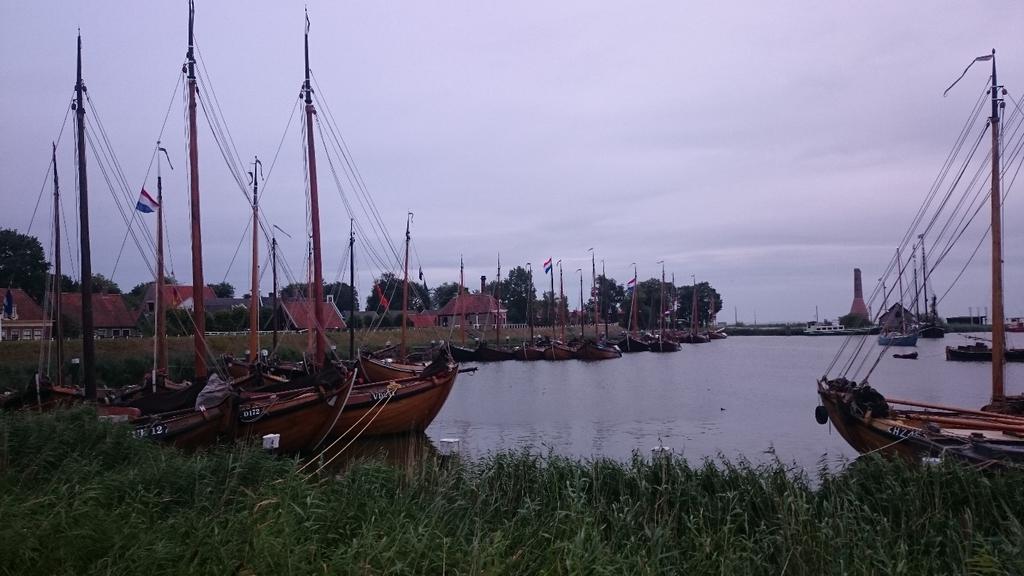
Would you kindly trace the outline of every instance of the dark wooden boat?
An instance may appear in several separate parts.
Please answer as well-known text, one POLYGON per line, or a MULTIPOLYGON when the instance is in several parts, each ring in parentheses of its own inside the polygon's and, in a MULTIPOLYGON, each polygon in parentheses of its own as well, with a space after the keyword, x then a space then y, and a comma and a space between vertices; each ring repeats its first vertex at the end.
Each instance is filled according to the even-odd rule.
POLYGON ((919 338, 932 339, 939 339, 945 337, 945 329, 944 327, 934 324, 921 325, 918 331, 919 338))
POLYGON ((909 353, 901 354, 897 353, 892 355, 895 359, 918 359, 918 352, 917 351, 909 353))
POLYGON ((516 355, 514 350, 504 348, 494 347, 483 341, 481 341, 476 351, 476 359, 480 362, 488 362, 512 360, 516 359, 516 355))
POLYGON ((652 352, 677 352, 681 350, 680 344, 668 338, 654 337, 649 343, 649 350, 652 352))
MULTIPOLYGON (((983 342, 978 342, 968 345, 962 345, 954 347, 947 346, 945 350, 946 361, 987 362, 992 362, 992 348, 987 344, 983 342)), ((1005 361, 1010 362, 1024 362, 1024 349, 1012 349, 1005 349, 1004 356, 1005 361)))
POLYGON ((522 346, 517 347, 514 351, 515 359, 527 361, 542 360, 544 359, 544 349, 540 347, 524 343, 522 346))
POLYGON ((424 371, 425 365, 419 364, 409 364, 367 357, 361 355, 356 363, 360 374, 360 379, 364 382, 378 382, 413 377, 424 371))
POLYGON ((569 360, 575 358, 575 351, 574 349, 559 342, 551 342, 543 348, 544 360, 569 360))
POLYGON ((354 386, 340 417, 331 430, 331 436, 375 436, 424 431, 431 423, 444 404, 454 384, 459 371, 458 364, 442 358, 432 363, 417 376, 354 386))
MULTIPOLYGON (((228 396, 215 406, 198 409, 191 407, 174 411, 140 416, 129 420, 135 437, 150 439, 170 444, 181 449, 192 450, 212 445, 221 438, 230 435, 235 420, 236 408, 235 398, 228 396)), ((114 407, 100 409, 101 414, 126 409, 114 407)))
POLYGON ((325 368, 315 375, 314 387, 281 392, 242 393, 238 403, 236 424, 234 434, 236 439, 258 439, 268 434, 280 434, 279 452, 292 453, 315 448, 329 433, 337 422, 353 387, 355 373, 346 377, 335 368, 325 368))
POLYGON ((719 340, 726 339, 728 336, 724 329, 719 329, 707 332, 705 335, 709 340, 719 340))
POLYGON ((603 344, 587 340, 580 345, 576 350, 575 357, 580 360, 591 361, 612 359, 622 357, 622 352, 614 345, 603 344))
POLYGON ((650 351, 650 344, 648 340, 640 338, 627 332, 616 344, 620 351, 624 353, 628 353, 650 351))
POLYGON ((680 332, 675 332, 671 334, 671 339, 681 344, 685 343, 688 344, 693 344, 706 343, 710 341, 709 337, 703 334, 685 331, 680 332))
POLYGON ((454 361, 461 363, 466 362, 472 362, 477 361, 476 350, 457 345, 449 344, 449 351, 454 361))

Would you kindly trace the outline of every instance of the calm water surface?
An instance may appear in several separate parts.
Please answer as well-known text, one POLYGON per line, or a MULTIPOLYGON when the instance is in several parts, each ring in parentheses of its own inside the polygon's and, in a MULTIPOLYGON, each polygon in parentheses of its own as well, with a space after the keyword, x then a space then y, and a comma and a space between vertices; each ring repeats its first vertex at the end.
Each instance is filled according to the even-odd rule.
MULTIPOLYGON (((460 375, 448 401, 426 434, 434 444, 446 437, 459 438, 461 454, 474 457, 496 451, 525 449, 583 458, 600 457, 628 460, 636 449, 646 455, 659 443, 692 460, 720 456, 764 462, 775 454, 782 460, 814 471, 822 460, 832 465, 857 455, 834 430, 816 423, 812 414, 817 403, 815 382, 829 364, 843 337, 734 337, 701 345, 685 345, 679 353, 638 353, 603 362, 511 362, 480 364, 477 373, 460 375)), ((988 399, 991 364, 945 362, 944 346, 968 342, 961 336, 951 335, 943 340, 919 340, 917 361, 885 358, 869 381, 883 393, 893 397, 979 408, 988 399)), ((1007 366, 1007 393, 1024 393, 1024 364, 1007 366)), ((1010 346, 1024 346, 1024 339, 1011 334, 1010 346)), ((867 345, 878 351, 873 336, 867 345)))

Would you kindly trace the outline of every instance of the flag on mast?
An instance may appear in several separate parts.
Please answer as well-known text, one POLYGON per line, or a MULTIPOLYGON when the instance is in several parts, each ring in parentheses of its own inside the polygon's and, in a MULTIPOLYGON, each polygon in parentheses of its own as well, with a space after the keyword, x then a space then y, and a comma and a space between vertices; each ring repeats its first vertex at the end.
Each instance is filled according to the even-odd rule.
POLYGON ((544 261, 543 265, 545 274, 552 273, 553 268, 552 265, 552 259, 550 256, 548 259, 544 261))
POLYGON ((152 213, 159 207, 159 203, 143 188, 137 201, 136 210, 145 213, 152 213))

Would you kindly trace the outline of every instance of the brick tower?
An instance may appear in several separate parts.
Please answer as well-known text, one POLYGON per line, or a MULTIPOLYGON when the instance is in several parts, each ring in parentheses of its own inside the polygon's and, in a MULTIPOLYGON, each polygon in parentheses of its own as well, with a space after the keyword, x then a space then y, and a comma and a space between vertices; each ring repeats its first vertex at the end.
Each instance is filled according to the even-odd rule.
POLYGON ((865 320, 869 320, 869 313, 863 298, 862 282, 861 277, 861 270, 858 268, 854 268, 854 296, 850 312, 851 315, 855 315, 861 317, 865 320))

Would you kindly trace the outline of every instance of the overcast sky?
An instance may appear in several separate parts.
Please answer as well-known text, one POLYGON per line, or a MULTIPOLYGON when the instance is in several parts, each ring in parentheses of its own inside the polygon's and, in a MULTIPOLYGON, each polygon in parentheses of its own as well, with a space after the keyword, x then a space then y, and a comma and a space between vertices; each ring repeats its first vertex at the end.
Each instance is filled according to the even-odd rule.
MULTIPOLYGON (((575 269, 588 264, 592 246, 612 277, 625 283, 636 261, 641 279, 660 274, 659 259, 681 284, 693 276, 713 284, 724 297, 723 320, 760 321, 813 319, 816 304, 825 318, 849 311, 853 267, 861 267, 869 291, 927 192, 989 74, 979 65, 944 99, 941 93, 974 57, 997 48, 1000 80, 1019 102, 1024 89, 1024 2, 996 2, 621 2, 332 2, 310 1, 312 71, 395 243, 400 243, 407 211, 414 211, 412 268, 422 267, 429 285, 458 280, 459 255, 464 255, 469 286, 494 275, 499 250, 504 270, 532 261, 541 288, 540 262, 550 256, 564 261, 567 284, 576 288, 575 269)), ((30 233, 49 238, 47 164, 73 91, 76 28, 83 30, 85 82, 131 189, 155 189, 155 172, 144 178, 170 102, 172 110, 162 136, 176 170, 163 172, 173 271, 181 282, 190 280, 182 93, 176 90, 186 49, 187 2, 41 2, 3 2, 0 15, 0 200, 0 226, 27 231, 40 189, 45 195, 30 233)), ((297 276, 304 275, 305 194, 298 117, 285 132, 302 81, 302 3, 202 1, 197 6, 196 36, 212 85, 242 161, 259 154, 266 167, 285 138, 262 203, 267 218, 294 236, 282 239, 282 252, 297 276)), ((250 215, 244 197, 234 185, 204 120, 200 118, 200 167, 206 280, 230 282, 247 292, 247 245, 229 269, 250 215)), ((126 290, 150 277, 131 238, 114 270, 126 228, 97 166, 90 165, 94 271, 110 276, 126 290)), ((349 216, 322 157, 320 181, 326 281, 337 280, 347 241, 349 216)), ((1024 206, 1011 189, 1006 212, 1007 315, 1024 315, 1024 206)), ((947 316, 990 304, 985 250, 939 308, 947 316)), ((71 124, 63 134, 59 164, 68 216, 75 211, 71 124)), ((977 240, 980 229, 952 263, 936 273, 934 288, 945 291, 977 240)), ((363 257, 356 283, 364 300, 378 267, 363 257)))

